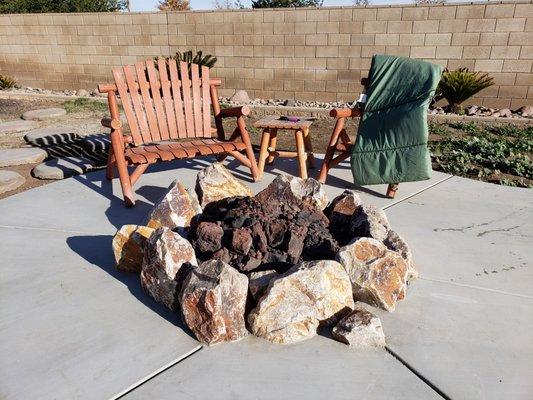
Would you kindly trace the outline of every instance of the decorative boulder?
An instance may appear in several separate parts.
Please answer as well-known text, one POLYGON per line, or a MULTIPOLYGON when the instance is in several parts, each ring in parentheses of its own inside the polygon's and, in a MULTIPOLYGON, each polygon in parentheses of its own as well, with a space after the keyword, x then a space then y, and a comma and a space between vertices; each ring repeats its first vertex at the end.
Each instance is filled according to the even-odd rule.
POLYGON ((354 304, 352 296, 350 280, 342 266, 334 260, 306 261, 296 265, 282 275, 271 281, 265 294, 260 300, 258 305, 249 315, 248 319, 252 332, 256 335, 272 342, 284 344, 297 342, 315 336, 319 324, 330 324, 343 316, 353 308, 354 304))
POLYGON ((281 174, 276 177, 266 188, 256 195, 257 199, 263 197, 271 199, 273 198, 290 201, 293 197, 293 196, 317 207, 322 210, 328 205, 328 200, 321 183, 312 178, 304 179, 284 174, 281 174))
POLYGON ((236 341, 246 336, 247 332, 245 325, 245 309, 248 287, 248 278, 224 262, 217 260, 209 260, 191 271, 184 282, 180 296, 180 300, 184 321, 193 332, 198 340, 210 345, 222 342, 236 341))
POLYGON ((351 222, 350 226, 352 237, 370 237, 383 242, 387 236, 389 229, 389 224, 386 215, 384 211, 372 205, 362 205, 358 210, 351 222))
POLYGON ((113 239, 112 243, 116 264, 117 270, 125 272, 141 272, 143 260, 144 248, 145 243, 150 237, 154 231, 154 229, 145 226, 133 225, 124 225, 118 230, 113 239))
POLYGON ((272 279, 278 276, 278 273, 274 270, 268 270, 255 272, 250 273, 249 278, 249 289, 252 296, 255 301, 259 301, 265 292, 269 284, 272 279))
POLYGON ((346 344, 355 349, 360 349, 372 347, 384 347, 386 344, 381 322, 379 318, 364 308, 360 303, 356 303, 353 311, 342 319, 332 330, 332 334, 335 339, 346 344))
POLYGON ((357 212, 362 205, 362 201, 359 195, 353 191, 349 190, 345 190, 342 194, 333 199, 329 206, 324 211, 330 222, 330 229, 334 237, 343 245, 348 243, 353 237, 351 230, 351 222, 357 212))
POLYGON ((348 245, 341 248, 337 255, 337 259, 346 270, 352 284, 354 299, 379 307, 388 311, 394 311, 397 300, 402 300, 405 296, 408 266, 406 262, 398 253, 388 250, 384 244, 372 238, 365 237, 356 239, 348 245))
POLYGON ((197 265, 197 262, 194 251, 190 243, 180 235, 167 228, 163 227, 157 229, 146 242, 141 273, 141 284, 145 291, 149 294, 157 301, 162 303, 170 309, 175 311, 178 307, 178 298, 182 283, 188 273, 192 267, 197 265))
POLYGON ((196 194, 184 187, 182 183, 176 181, 171 184, 167 193, 157 202, 147 218, 145 224, 149 227, 153 228, 166 227, 175 230, 182 231, 186 228, 190 227, 191 221, 194 217, 202 212, 196 194))
POLYGON ((247 104, 251 101, 250 100, 248 93, 244 90, 237 90, 230 98, 230 102, 236 104, 247 104))
POLYGON ((414 266, 412 253, 407 243, 399 234, 392 230, 389 230, 387 236, 383 242, 388 249, 394 251, 398 253, 403 257, 407 264, 408 268, 408 281, 415 280, 418 276, 418 272, 414 266))
POLYGON ((239 181, 220 163, 216 162, 201 170, 197 175, 196 190, 202 208, 211 202, 221 200, 225 198, 236 196, 252 196, 252 192, 250 188, 239 181))

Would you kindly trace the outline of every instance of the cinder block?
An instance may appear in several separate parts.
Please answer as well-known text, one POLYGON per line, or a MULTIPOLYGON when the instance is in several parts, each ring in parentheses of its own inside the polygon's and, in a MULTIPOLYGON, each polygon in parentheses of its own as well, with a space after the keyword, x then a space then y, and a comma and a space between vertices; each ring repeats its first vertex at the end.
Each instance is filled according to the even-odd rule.
POLYGON ((327 59, 323 58, 317 58, 314 57, 310 58, 306 58, 305 61, 305 68, 321 69, 325 69, 326 67, 326 63, 327 59))
POLYGON ((484 107, 497 109, 506 108, 510 107, 510 102, 508 99, 488 98, 482 98, 482 104, 484 107))
POLYGON ((330 9, 329 12, 329 21, 340 21, 338 22, 345 21, 352 21, 352 10, 343 8, 344 9, 330 9))
POLYGON ((478 59, 475 63, 475 71, 490 72, 501 72, 503 67, 503 60, 488 60, 478 59))
POLYGON ((394 34, 390 33, 392 34, 376 34, 375 37, 375 44, 378 45, 398 45, 399 43, 399 36, 398 34, 394 34))
POLYGON ((283 61, 284 68, 299 69, 303 69, 304 67, 305 58, 284 58, 283 61))
POLYGON ((449 45, 451 44, 452 34, 450 33, 436 33, 432 34, 426 34, 425 37, 425 45, 449 45))
POLYGON ((340 22, 339 25, 339 32, 342 33, 362 33, 363 23, 362 21, 352 21, 348 22, 340 22))
POLYGON ((472 46, 464 46, 463 49, 463 57, 466 59, 489 59, 490 57, 491 50, 491 46, 481 46, 476 45, 472 46))
POLYGON ((282 35, 264 35, 263 37, 263 41, 265 46, 272 46, 282 44, 284 41, 284 36, 282 35))
POLYGON ((411 49, 410 57, 415 58, 435 59, 436 50, 436 46, 412 46, 411 49))
POLYGON ((455 6, 444 6, 440 5, 438 6, 433 6, 429 8, 429 13, 428 18, 431 20, 454 19, 455 17, 457 7, 455 6))
POLYGON ((339 56, 342 57, 359 57, 361 56, 362 46, 358 45, 352 45, 348 46, 339 46, 339 56))
POLYGON ((500 86, 499 89, 498 94, 498 98, 503 99, 507 98, 510 99, 514 98, 515 99, 524 99, 527 97, 528 87, 526 86, 516 86, 512 85, 514 86, 500 86))
POLYGON ((520 54, 520 51, 521 47, 519 46, 493 46, 492 49, 491 54, 491 58, 496 59, 518 59, 520 54))
POLYGON ((480 35, 480 33, 454 33, 452 37, 451 45, 467 45, 471 46, 480 44, 479 43, 480 35))
MULTIPOLYGON (((260 35, 243 35, 243 44, 246 45, 259 46, 264 45, 264 36, 260 35)), ((207 43, 207 34, 206 36, 206 45, 207 43)), ((217 36, 219 35, 215 35, 213 36, 217 36)), ((215 41, 217 40, 212 40, 215 41)))
POLYGON ((462 57, 463 51, 463 47, 461 46, 437 46, 436 53, 436 58, 451 59, 461 59, 462 57))
POLYGON ((337 78, 337 71, 335 70, 319 70, 315 71, 315 79, 318 81, 335 81, 337 78))
POLYGON ((533 73, 518 73, 516 76, 516 85, 526 85, 533 86, 533 73))
POLYGON ((385 54, 389 55, 405 57, 409 57, 410 55, 410 46, 386 46, 385 53, 385 54))
POLYGON ((522 46, 521 49, 519 57, 521 59, 532 59, 533 57, 533 46, 522 46))
POLYGON ((387 29, 387 21, 364 21, 363 26, 363 33, 386 33, 387 29))
POLYGON ((307 10, 306 13, 306 21, 328 21, 329 15, 329 10, 325 9, 319 9, 315 10, 307 10))
POLYGON ((283 86, 284 90, 291 91, 303 91, 304 89, 304 81, 300 80, 287 80, 283 82, 283 86))
POLYGON ((293 46, 274 46, 273 49, 273 57, 294 57, 295 55, 295 47, 293 46))
POLYGON ((339 50, 338 46, 317 46, 316 49, 316 56, 319 57, 337 57, 339 54, 339 50))
POLYGON ((390 33, 400 34, 401 33, 411 33, 413 29, 413 22, 411 21, 388 21, 387 28, 387 32, 390 33))
POLYGON ((277 23, 284 22, 284 20, 285 12, 280 10, 265 10, 263 13, 263 21, 266 22, 272 22, 277 23))
POLYGON ((253 24, 251 23, 235 23, 233 27, 233 30, 235 34, 253 34, 253 24))
POLYGON ((317 31, 317 26, 316 22, 295 22, 295 33, 298 34, 315 34, 317 31))
POLYGON ((305 35, 305 41, 306 45, 311 45, 315 46, 320 45, 327 45, 327 35, 322 34, 320 35, 316 34, 313 34, 309 35, 305 35))
POLYGON ((454 20, 441 20, 439 24, 439 32, 444 33, 448 33, 463 32, 467 31, 467 20, 456 19, 454 20))
POLYGON ((468 22, 466 31, 469 32, 494 32, 496 24, 496 19, 469 19, 468 22))
POLYGON ((530 2, 529 4, 516 4, 515 6, 515 10, 514 17, 521 17, 519 18, 525 17, 529 18, 533 17, 533 6, 530 2))
POLYGON ((402 18, 402 8, 378 8, 377 11, 377 20, 394 21, 400 21, 402 18))
POLYGON ((338 33, 339 31, 339 22, 324 22, 320 21, 322 22, 317 22, 317 33, 338 33))
POLYGON ((352 34, 351 37, 351 45, 374 45, 375 43, 375 35, 373 34, 352 34))
POLYGON ((254 23, 253 26, 253 30, 254 34, 259 35, 269 35, 273 34, 273 23, 254 23))
POLYGON ((502 31, 507 32, 520 32, 524 31, 525 24, 526 20, 525 18, 503 18, 497 19, 495 31, 500 32, 502 31))
POLYGON ((326 68, 329 70, 335 70, 348 69, 349 67, 349 58, 342 58, 342 54, 341 51, 342 47, 340 47, 339 50, 340 57, 328 58, 326 60, 326 68))
POLYGON ((429 7, 404 7, 403 10, 402 16, 402 20, 409 20, 413 21, 418 20, 427 20, 428 18, 429 11, 429 7))
POLYGON ((281 34, 285 35, 294 34, 295 32, 295 23, 291 22, 284 22, 280 23, 275 21, 273 27, 275 35, 276 34, 281 34))
POLYGON ((354 8, 352 11, 352 20, 355 21, 369 21, 376 20, 377 18, 377 9, 373 8, 354 8))
POLYGON ((509 35, 509 39, 508 43, 511 45, 520 45, 524 44, 533 43, 533 32, 510 32, 509 35))
POLYGON ((327 37, 327 41, 328 45, 349 45, 350 43, 350 34, 328 34, 327 37))
POLYGON ((287 45, 294 45, 301 46, 305 45, 305 39, 306 41, 305 35, 298 35, 294 34, 296 35, 290 35, 284 36, 284 44, 287 45))
POLYGON ((502 72, 523 72, 527 73, 531 72, 532 60, 503 60, 503 65, 502 72))
POLYGON ((484 18, 511 18, 514 16, 515 6, 514 4, 487 4, 485 10, 484 18))
POLYGON ((233 52, 235 56, 242 57, 253 57, 253 46, 244 46, 238 45, 240 46, 233 46, 233 52))
POLYGON ((457 5, 456 18, 459 19, 476 19, 483 18, 485 13, 485 5, 476 5, 457 5))
POLYGON ((413 25, 412 32, 415 33, 435 33, 439 31, 439 21, 429 20, 423 20, 421 21, 412 21, 413 25))
POLYGON ((509 37, 509 33, 504 32, 501 32, 497 33, 481 33, 480 36, 479 44, 482 45, 505 45, 508 43, 509 37))
POLYGON ((370 58, 375 55, 378 54, 383 54, 385 51, 385 46, 362 46, 361 49, 361 57, 364 58, 370 58))
POLYGON ((420 34, 400 34, 400 38, 399 43, 400 45, 413 46, 420 46, 424 45, 425 38, 424 34, 418 33, 420 34))
POLYGON ((495 84, 499 86, 501 85, 505 85, 509 86, 515 84, 516 80, 517 73, 492 73, 491 76, 494 80, 495 84))
POLYGON ((254 57, 272 57, 273 55, 273 46, 269 46, 266 45, 262 46, 253 46, 254 48, 254 57))
POLYGON ((306 21, 306 11, 304 10, 291 9, 285 11, 284 20, 287 22, 302 22, 306 21))

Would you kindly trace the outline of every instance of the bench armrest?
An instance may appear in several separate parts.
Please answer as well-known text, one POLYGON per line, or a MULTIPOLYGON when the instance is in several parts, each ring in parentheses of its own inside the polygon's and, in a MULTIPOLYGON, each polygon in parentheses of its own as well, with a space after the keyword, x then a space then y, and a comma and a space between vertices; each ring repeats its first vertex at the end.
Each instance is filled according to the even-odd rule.
POLYGON ((361 115, 361 111, 359 108, 355 107, 353 108, 338 108, 330 110, 330 116, 335 118, 358 117, 361 115))
POLYGON ((107 127, 111 129, 119 129, 122 127, 122 123, 120 120, 111 118, 103 118, 101 121, 102 126, 107 127))
POLYGON ((245 105, 243 106, 221 109, 219 114, 221 118, 232 117, 238 117, 245 116, 249 115, 251 109, 247 106, 245 105))

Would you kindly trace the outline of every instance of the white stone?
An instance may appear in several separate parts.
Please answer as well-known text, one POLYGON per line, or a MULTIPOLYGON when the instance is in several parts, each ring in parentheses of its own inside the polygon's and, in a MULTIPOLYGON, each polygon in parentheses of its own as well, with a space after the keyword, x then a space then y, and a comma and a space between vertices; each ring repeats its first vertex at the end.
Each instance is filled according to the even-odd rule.
POLYGON ((0 170, 0 194, 14 190, 24 184, 25 178, 21 175, 16 172, 12 171, 4 170, 0 170))
POLYGON ((22 116, 23 119, 28 120, 34 120, 41 121, 56 118, 61 116, 66 115, 66 110, 62 108, 47 108, 45 109, 38 109, 25 112, 22 116))
POLYGON ((79 157, 64 157, 49 160, 36 166, 32 171, 33 176, 40 179, 55 179, 53 180, 63 179, 84 173, 93 169, 94 165, 92 161, 79 157))
POLYGON ((361 303, 356 303, 353 311, 342 319, 332 330, 332 334, 335 339, 340 341, 355 349, 361 349, 375 347, 384 347, 386 344, 381 322, 379 318, 364 308, 361 303))
POLYGON ((29 148, 4 149, 0 151, 0 167, 37 163, 39 163, 46 159, 47 155, 47 152, 39 148, 27 147, 29 148))
POLYGON ((251 101, 250 100, 249 96, 245 90, 238 90, 230 97, 230 101, 231 103, 240 104, 247 104, 251 101))
POLYGON ((9 121, 0 123, 0 134, 5 133, 11 133, 20 132, 28 130, 38 128, 38 123, 34 121, 28 121, 20 119, 20 120, 9 121))

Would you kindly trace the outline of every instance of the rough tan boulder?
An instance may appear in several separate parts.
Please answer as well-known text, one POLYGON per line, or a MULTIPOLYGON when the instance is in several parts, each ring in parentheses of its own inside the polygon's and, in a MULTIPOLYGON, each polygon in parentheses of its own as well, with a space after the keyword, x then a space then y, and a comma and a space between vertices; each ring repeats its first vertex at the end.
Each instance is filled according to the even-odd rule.
POLYGON ((388 311, 394 311, 396 302, 405 297, 408 267, 402 256, 395 252, 388 250, 384 244, 372 238, 358 238, 348 245, 341 248, 337 255, 337 259, 346 270, 352 284, 354 299, 382 308, 388 311))
POLYGON ((403 257, 407 264, 408 268, 408 281, 418 278, 418 271, 416 270, 414 265, 412 253, 406 241, 396 232, 392 230, 389 230, 387 236, 383 242, 388 249, 394 251, 398 253, 403 257))
POLYGON ((264 294, 269 284, 272 279, 278 276, 278 273, 274 270, 267 270, 265 271, 252 272, 249 276, 249 289, 252 296, 255 301, 258 301, 264 294))
POLYGON ((335 339, 344 343, 355 349, 361 349, 371 347, 384 347, 386 344, 381 322, 379 318, 370 312, 366 310, 362 304, 356 303, 353 311, 342 319, 332 330, 332 334, 335 339))
POLYGON ((261 299, 258 305, 249 315, 248 319, 252 332, 256 335, 273 342, 283 344, 297 342, 312 337, 320 324, 331 324, 351 310, 354 305, 349 278, 341 265, 334 260, 307 261, 296 265, 284 274, 271 281, 265 294, 261 299))
POLYGON ((146 242, 150 237, 154 231, 154 229, 145 226, 135 225, 124 225, 118 230, 113 239, 112 244, 117 270, 125 272, 140 272, 142 267, 144 248, 146 242))
POLYGON ((203 263, 191 271, 184 282, 180 296, 180 300, 184 321, 193 332, 199 341, 210 345, 218 343, 239 340, 248 334, 245 325, 245 308, 248 289, 248 278, 224 262, 217 260, 211 260, 203 263))
POLYGON ((250 188, 242 183, 233 176, 221 163, 215 162, 202 170, 197 174, 196 189, 201 206, 204 207, 211 202, 221 200, 228 197, 239 196, 252 196, 252 192, 250 188))
POLYGON ((180 235, 167 228, 163 227, 157 229, 148 240, 145 245, 144 255, 141 274, 141 284, 145 291, 149 294, 157 301, 162 303, 172 310, 178 309, 178 296, 182 283, 190 269, 197 265, 197 262, 194 251, 190 243, 180 235))
POLYGON ((147 217, 145 225, 152 228, 166 227, 170 229, 178 229, 179 231, 190 226, 192 218, 201 213, 202 211, 195 192, 185 188, 180 182, 176 181, 171 184, 167 193, 155 204, 153 209, 147 217))

